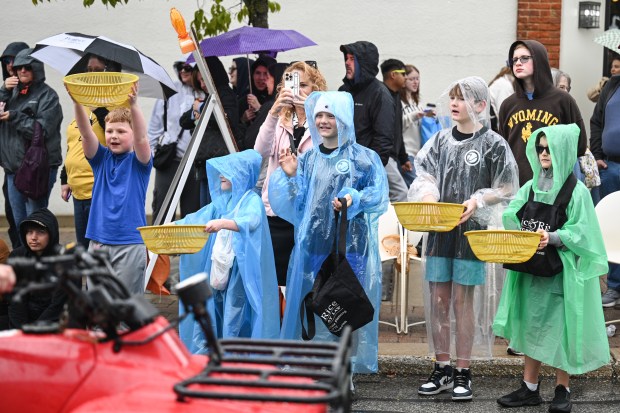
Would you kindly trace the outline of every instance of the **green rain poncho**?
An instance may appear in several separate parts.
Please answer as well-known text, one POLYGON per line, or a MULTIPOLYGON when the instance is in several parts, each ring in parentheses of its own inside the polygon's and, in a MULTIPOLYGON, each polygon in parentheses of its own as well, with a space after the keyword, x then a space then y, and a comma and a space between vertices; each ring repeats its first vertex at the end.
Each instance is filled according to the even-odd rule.
MULTIPOLYGON (((599 225, 589 191, 578 181, 567 209, 568 221, 556 232, 564 246, 558 249, 564 271, 552 277, 540 277, 509 270, 506 277, 498 310, 493 327, 495 333, 509 340, 511 347, 524 353, 529 357, 572 374, 580 374, 597 369, 609 362, 609 348, 605 328, 598 277, 607 273, 608 269, 606 253, 599 225)), ((535 201, 552 205, 564 182, 571 173, 577 157, 577 149, 580 130, 575 124, 541 128, 533 133, 527 144, 526 154, 533 171, 533 178, 522 187, 503 215, 505 229, 520 229, 521 225, 516 214, 527 201, 532 187, 535 201), (553 185, 547 192, 538 189, 543 172, 535 147, 539 134, 545 132, 552 160, 553 185)))

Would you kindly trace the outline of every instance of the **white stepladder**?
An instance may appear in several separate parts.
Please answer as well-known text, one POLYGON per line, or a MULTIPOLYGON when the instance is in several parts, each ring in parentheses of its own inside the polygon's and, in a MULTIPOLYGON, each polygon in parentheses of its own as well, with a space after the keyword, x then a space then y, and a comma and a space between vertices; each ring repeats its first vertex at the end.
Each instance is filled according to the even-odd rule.
MULTIPOLYGON (((209 120, 214 116, 223 137, 229 153, 234 153, 238 151, 219 96, 209 70, 199 47, 195 32, 187 33, 184 19, 176 9, 171 9, 171 22, 178 35, 181 49, 184 54, 191 52, 198 68, 206 85, 208 93, 205 104, 195 128, 190 142, 171 183, 155 221, 155 225, 162 225, 170 222, 179 203, 182 191, 193 165, 196 154, 204 136, 209 120)), ((145 290, 156 263, 158 255, 149 251, 149 263, 145 270, 144 277, 144 288, 145 290)))

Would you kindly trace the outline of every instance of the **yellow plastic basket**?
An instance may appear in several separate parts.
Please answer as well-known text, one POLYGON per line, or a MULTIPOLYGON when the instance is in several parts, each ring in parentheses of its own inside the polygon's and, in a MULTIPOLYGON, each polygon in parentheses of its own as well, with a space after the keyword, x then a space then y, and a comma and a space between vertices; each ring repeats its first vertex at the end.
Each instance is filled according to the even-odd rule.
POLYGON ((155 253, 164 255, 191 254, 200 251, 204 246, 210 234, 204 231, 204 225, 163 225, 161 226, 146 226, 137 228, 140 232, 146 246, 151 251, 155 253))
POLYGON ((476 257, 482 261, 500 263, 520 263, 528 261, 535 253, 540 242, 541 235, 538 233, 526 231, 496 230, 480 230, 476 231, 467 231, 464 235, 468 237, 468 241, 476 257))
POLYGON ((438 232, 446 232, 451 230, 457 225, 464 210, 464 205, 460 204, 436 202, 429 203, 423 202, 397 202, 392 204, 400 222, 405 228, 412 231, 425 232, 431 231, 438 232))
POLYGON ((139 79, 137 75, 127 73, 113 72, 93 72, 89 73, 83 73, 66 76, 64 82, 69 92, 75 101, 84 106, 91 107, 102 107, 113 108, 128 105, 128 96, 132 89, 133 84, 139 79))

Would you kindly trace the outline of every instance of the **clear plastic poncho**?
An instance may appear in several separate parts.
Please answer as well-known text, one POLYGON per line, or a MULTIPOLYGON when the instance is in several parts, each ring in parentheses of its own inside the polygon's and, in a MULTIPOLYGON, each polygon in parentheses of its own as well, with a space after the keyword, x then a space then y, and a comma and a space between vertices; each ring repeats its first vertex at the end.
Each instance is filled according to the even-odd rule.
MULTIPOLYGON (((235 257, 230 273, 228 284, 224 290, 213 290, 213 297, 208 302, 208 310, 214 323, 217 338, 248 337, 260 339, 273 339, 279 337, 279 299, 272 245, 264 206, 259 195, 252 191, 259 175, 262 158, 255 150, 246 151, 210 159, 206 163, 209 186, 212 202, 196 212, 175 222, 180 225, 203 225, 211 220, 220 218, 233 219, 239 228, 238 232, 232 232, 232 247, 235 257), (231 191, 222 191, 220 183, 220 175, 232 182, 231 191)), ((213 233, 202 250, 194 254, 182 255, 179 268, 181 281, 201 271, 210 274, 212 265, 211 254, 218 233, 213 233)), ((199 325, 189 316, 179 327, 181 339, 193 353, 205 353, 207 349, 204 336, 199 325)))
POLYGON ((453 83, 442 95, 438 109, 441 119, 451 127, 451 100, 451 96, 462 95, 474 135, 459 141, 453 135, 453 128, 443 129, 428 141, 415 157, 416 178, 408 191, 409 202, 421 202, 425 196, 430 195, 439 202, 462 203, 471 198, 476 199, 477 209, 470 219, 449 232, 431 232, 426 235, 423 250, 425 315, 430 353, 436 355, 449 354, 461 360, 474 358, 491 357, 494 336, 491 328, 505 273, 501 265, 481 263, 474 255, 464 234, 468 230, 501 228, 501 214, 519 188, 517 164, 505 139, 489 129, 488 88, 483 79, 476 77, 469 77, 453 83), (465 273, 475 269, 479 277, 461 277, 465 273), (432 267, 427 257, 433 257, 432 267))
MULTIPOLYGON (((564 246, 558 250, 563 266, 563 271, 554 277, 539 277, 510 270, 508 271, 493 328, 496 333, 510 340, 511 347, 534 359, 572 374, 580 374, 597 369, 609 362, 609 347, 606 332, 598 277, 607 273, 608 268, 606 252, 598 221, 589 191, 582 182, 577 182, 566 211, 568 221, 556 232, 564 246)), ((533 178, 524 185, 504 213, 503 219, 506 229, 522 229, 516 214, 527 201, 532 187, 534 191, 534 201, 552 205, 564 182, 572 172, 577 151, 580 129, 576 124, 540 128, 533 133, 527 143, 526 154, 533 171, 533 178), (539 181, 543 172, 535 147, 541 133, 545 133, 550 152, 552 164, 553 186, 547 191, 539 190, 539 181)))
MULTIPOLYGON (((314 92, 304 102, 314 148, 299 157, 296 177, 288 177, 280 167, 272 174, 269 184, 269 202, 277 215, 295 225, 295 243, 288 269, 286 296, 287 302, 283 320, 281 337, 287 339, 301 339, 300 306, 304 297, 311 289, 318 271, 331 249, 336 232, 332 199, 350 194, 353 201, 348 210, 347 258, 375 309, 373 321, 353 333, 353 372, 377 372, 378 329, 381 289, 381 269, 378 245, 378 217, 388 209, 388 189, 385 171, 378 155, 373 151, 355 143, 355 131, 353 121, 353 102, 350 94, 345 92, 314 92), (318 99, 328 104, 337 121, 338 139, 338 148, 330 154, 323 154, 318 147, 322 141, 314 122, 314 110, 318 99)), ((315 341, 335 341, 339 338, 330 333, 319 318, 315 316, 316 326, 315 341)))

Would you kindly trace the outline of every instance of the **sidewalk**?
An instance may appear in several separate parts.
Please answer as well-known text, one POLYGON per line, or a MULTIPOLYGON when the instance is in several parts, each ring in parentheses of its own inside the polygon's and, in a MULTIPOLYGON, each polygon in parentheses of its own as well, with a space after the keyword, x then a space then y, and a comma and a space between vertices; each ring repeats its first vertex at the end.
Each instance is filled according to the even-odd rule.
MULTIPOLYGON (((388 374, 405 374, 428 375, 431 369, 431 357, 428 349, 426 329, 424 324, 409 327, 407 334, 397 334, 396 329, 391 326, 380 324, 379 329, 379 368, 381 373, 388 374)), ((493 350, 493 358, 489 360, 472 360, 472 367, 476 372, 476 376, 518 376, 522 374, 523 364, 523 357, 510 356, 506 354, 507 342, 502 338, 496 338, 493 350)), ((588 378, 609 379, 616 376, 620 370, 620 331, 610 338, 611 360, 608 365, 584 376, 588 378)), ((424 321, 424 312, 420 290, 420 282, 419 275, 413 274, 413 279, 409 286, 409 302, 407 314, 409 324, 424 321)), ((169 320, 175 320, 178 315, 179 302, 177 295, 161 296, 154 295, 149 292, 146 296, 158 309, 163 316, 169 320)), ((380 320, 392 323, 401 310, 392 302, 383 301, 380 311, 380 320)), ((73 227, 61 227, 60 232, 61 243, 67 243, 74 239, 73 227)), ((620 319, 620 305, 615 308, 604 309, 606 321, 620 319)), ((171 277, 178 277, 178 257, 172 257, 171 262, 171 277)), ((553 376, 554 372, 552 368, 543 367, 542 376, 553 376)), ((0 237, 8 241, 6 228, 0 228, 0 237)))

